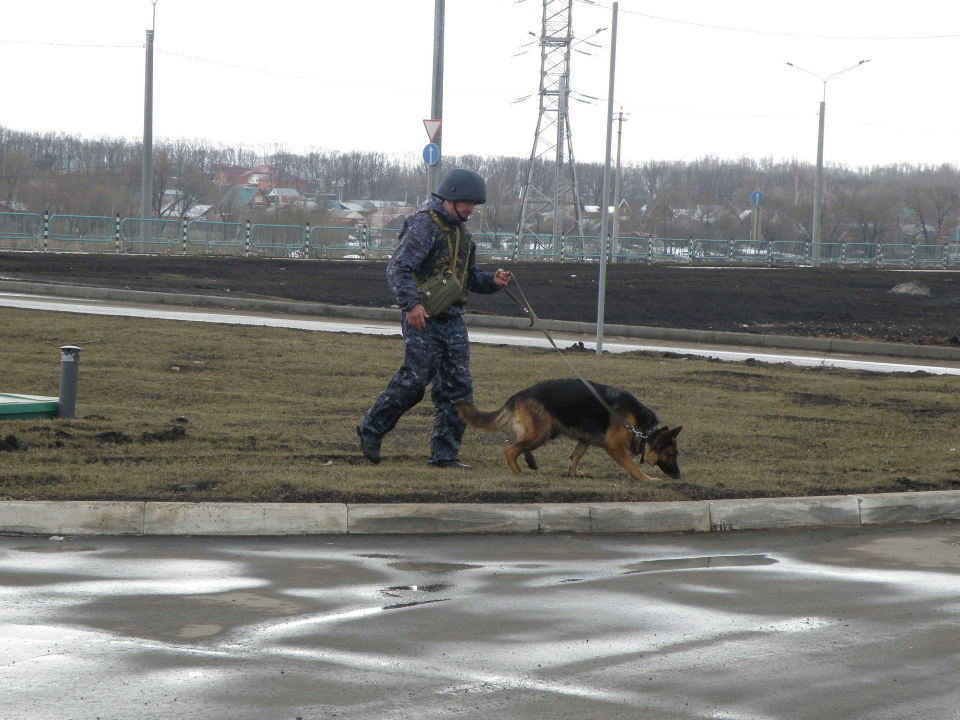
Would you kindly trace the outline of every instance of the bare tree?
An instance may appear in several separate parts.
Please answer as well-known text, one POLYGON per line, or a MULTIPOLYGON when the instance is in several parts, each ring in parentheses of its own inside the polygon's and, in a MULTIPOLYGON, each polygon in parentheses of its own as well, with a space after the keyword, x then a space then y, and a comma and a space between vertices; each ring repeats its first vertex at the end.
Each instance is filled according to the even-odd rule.
POLYGON ((30 180, 35 164, 28 151, 19 143, 17 138, 0 127, 0 205, 7 210, 18 210, 19 196, 26 183, 30 180))
POLYGON ((857 192, 851 200, 850 207, 850 213, 858 226, 860 242, 881 244, 886 241, 892 236, 897 225, 897 220, 895 208, 896 202, 896 196, 890 191, 881 193, 871 189, 863 188, 857 192))

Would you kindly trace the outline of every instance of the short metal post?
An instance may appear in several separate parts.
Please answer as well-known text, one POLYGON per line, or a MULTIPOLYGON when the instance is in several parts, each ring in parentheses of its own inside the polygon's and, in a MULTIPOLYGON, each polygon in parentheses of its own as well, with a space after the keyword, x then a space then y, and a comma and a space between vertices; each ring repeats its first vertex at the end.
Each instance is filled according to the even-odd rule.
POLYGON ((43 222, 43 245, 42 249, 45 253, 48 249, 49 241, 49 210, 45 209, 44 213, 43 222))
POLYGON ((75 417, 78 378, 79 355, 81 348, 74 346, 61 346, 61 366, 59 392, 58 417, 70 419, 75 417))

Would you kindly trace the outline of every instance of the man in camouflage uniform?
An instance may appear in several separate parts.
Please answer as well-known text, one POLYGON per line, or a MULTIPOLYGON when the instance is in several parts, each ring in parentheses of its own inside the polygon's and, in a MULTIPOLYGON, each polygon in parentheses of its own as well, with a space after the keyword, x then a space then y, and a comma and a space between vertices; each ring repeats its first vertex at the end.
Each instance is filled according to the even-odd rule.
POLYGON ((469 369, 469 343, 463 316, 467 292, 494 293, 509 282, 511 274, 501 268, 491 274, 476 267, 475 246, 465 225, 475 206, 486 201, 485 181, 478 173, 462 169, 453 169, 441 180, 437 192, 429 197, 415 214, 406 219, 399 234, 399 244, 387 268, 388 282, 400 309, 405 350, 403 363, 357 427, 363 453, 372 463, 379 463, 382 438, 393 429, 403 414, 423 399, 427 385, 432 383, 431 399, 435 407, 434 422, 428 464, 436 467, 470 469, 459 461, 459 453, 465 426, 455 407, 456 402, 473 400, 472 380, 469 369), (452 305, 432 316, 428 315, 418 293, 418 287, 437 274, 447 273, 449 267, 461 282, 462 292, 452 305))

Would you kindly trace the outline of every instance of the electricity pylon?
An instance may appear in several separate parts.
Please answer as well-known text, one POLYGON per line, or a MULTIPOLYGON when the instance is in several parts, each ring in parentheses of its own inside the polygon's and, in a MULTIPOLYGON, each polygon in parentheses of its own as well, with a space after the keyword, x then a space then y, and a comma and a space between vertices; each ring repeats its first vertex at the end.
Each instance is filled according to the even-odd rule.
POLYGON ((526 183, 522 188, 518 229, 518 247, 523 234, 546 234, 538 230, 539 222, 549 209, 552 215, 552 234, 559 239, 561 258, 564 251, 563 238, 571 234, 583 235, 580 198, 575 166, 569 117, 570 71, 570 52, 573 39, 572 26, 572 0, 543 0, 543 20, 540 38, 541 54, 541 74, 539 94, 539 113, 526 183))

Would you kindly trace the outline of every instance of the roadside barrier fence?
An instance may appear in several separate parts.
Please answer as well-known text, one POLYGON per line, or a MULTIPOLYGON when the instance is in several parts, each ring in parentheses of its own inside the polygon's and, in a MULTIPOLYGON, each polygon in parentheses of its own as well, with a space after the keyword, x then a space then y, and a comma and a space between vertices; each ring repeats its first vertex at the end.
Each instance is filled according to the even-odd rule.
MULTIPOLYGON (((138 253, 182 255, 208 255, 377 260, 388 260, 398 244, 398 229, 366 226, 346 227, 301 226, 177 219, 147 219, 114 217, 0 212, 0 250, 27 251, 138 253)), ((960 269, 960 244, 936 244, 776 241, 620 237, 612 238, 609 262, 794 266, 881 267, 923 269, 960 269)), ((602 246, 598 236, 567 236, 474 232, 478 257, 491 261, 598 262, 602 246)))

